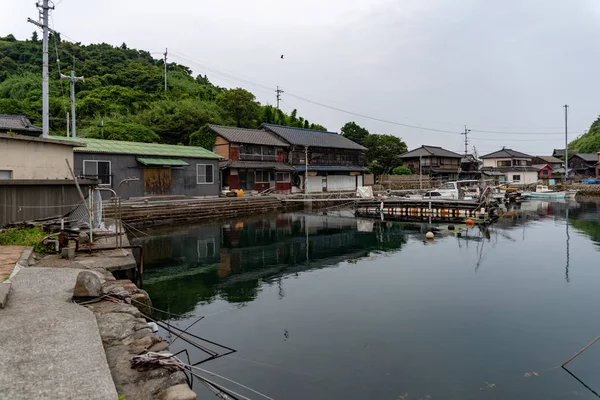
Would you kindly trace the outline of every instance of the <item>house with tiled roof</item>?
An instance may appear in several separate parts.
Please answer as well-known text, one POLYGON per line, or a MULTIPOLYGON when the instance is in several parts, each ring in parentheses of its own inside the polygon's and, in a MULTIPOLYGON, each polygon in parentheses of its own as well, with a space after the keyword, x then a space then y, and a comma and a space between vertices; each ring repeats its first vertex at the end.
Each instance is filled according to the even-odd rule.
POLYGON ((275 135, 264 130, 248 129, 215 125, 207 126, 216 136, 214 152, 222 157, 219 165, 221 176, 221 189, 226 190, 242 189, 246 191, 260 191, 271 190, 281 194, 291 194, 291 183, 292 175, 295 170, 288 162, 288 152, 290 145, 275 135))
POLYGON ((359 186, 363 186, 364 176, 369 171, 365 167, 366 162, 365 153, 368 149, 335 132, 327 132, 316 130, 268 124, 263 124, 258 128, 275 136, 289 145, 286 162, 294 168, 294 177, 292 181, 292 191, 320 192, 343 191, 354 191, 359 186))
MULTIPOLYGON (((404 165, 411 169, 412 173, 428 175, 433 179, 444 181, 451 181, 459 179, 459 173, 463 159, 463 155, 450 151, 438 146, 423 145, 415 149, 409 151, 400 156, 404 165)), ((468 157, 463 161, 468 162, 468 157)))
POLYGON ((576 153, 569 156, 568 163, 569 169, 573 171, 576 176, 589 178, 590 177, 596 177, 596 168, 599 162, 599 158, 597 153, 576 153))
POLYGON ((499 183, 508 182, 519 186, 530 185, 537 183, 539 176, 540 169, 533 166, 532 162, 534 157, 530 155, 511 149, 503 147, 499 150, 480 157, 483 161, 482 173, 486 175, 499 175, 499 183))
POLYGON ((52 138, 58 141, 84 143, 85 147, 74 147, 74 171, 77 176, 90 179, 98 179, 101 186, 113 189, 123 198, 169 195, 202 196, 218 196, 220 192, 219 177, 219 161, 222 157, 201 147, 121 141, 76 137, 65 137, 53 136, 52 138), (125 178, 138 178, 139 180, 120 185, 125 178))
POLYGON ((42 128, 33 125, 29 119, 22 115, 16 115, 0 114, 0 133, 4 133, 19 134, 36 137, 42 135, 42 128))

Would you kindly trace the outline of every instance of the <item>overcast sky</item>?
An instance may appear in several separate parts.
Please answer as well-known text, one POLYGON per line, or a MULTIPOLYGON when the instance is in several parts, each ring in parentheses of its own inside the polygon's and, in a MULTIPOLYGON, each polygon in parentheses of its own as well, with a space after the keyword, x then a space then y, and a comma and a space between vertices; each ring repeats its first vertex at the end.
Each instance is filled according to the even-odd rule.
MULTIPOLYGON (((253 92, 262 103, 275 104, 275 88, 278 84, 284 90, 282 107, 287 113, 297 107, 299 115, 337 132, 345 122, 353 120, 373 133, 388 133, 403 138, 411 149, 422 144, 438 145, 454 151, 464 151, 463 136, 459 135, 466 123, 471 130, 470 151, 475 145, 480 155, 504 146, 534 154, 549 154, 553 148, 564 147, 564 104, 570 104, 569 141, 586 130, 600 112, 600 1, 596 0, 444 0, 224 0, 218 1, 56 0, 56 9, 52 12, 54 28, 70 38, 85 44, 103 42, 156 52, 156 58, 168 46, 171 60, 187 65, 197 73, 207 74, 211 81, 225 87, 243 87, 253 92), (330 106, 389 121, 456 132, 446 133, 409 128, 350 115, 300 100, 292 94, 330 106), (553 134, 512 134, 479 132, 475 130, 547 133, 553 134)), ((0 0, 0 35, 13 34, 19 39, 30 37, 34 27, 26 22, 27 17, 38 18, 33 1, 0 0)))

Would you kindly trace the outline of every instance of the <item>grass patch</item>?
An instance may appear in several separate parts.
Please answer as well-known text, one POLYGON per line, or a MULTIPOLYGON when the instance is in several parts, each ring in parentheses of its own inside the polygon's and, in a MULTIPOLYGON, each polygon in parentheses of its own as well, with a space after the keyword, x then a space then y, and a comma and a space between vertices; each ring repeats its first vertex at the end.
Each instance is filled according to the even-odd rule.
POLYGON ((31 246, 33 247, 35 252, 44 254, 48 252, 47 246, 41 244, 42 240, 49 234, 38 227, 32 227, 28 228, 11 228, 0 230, 0 245, 8 245, 31 246))

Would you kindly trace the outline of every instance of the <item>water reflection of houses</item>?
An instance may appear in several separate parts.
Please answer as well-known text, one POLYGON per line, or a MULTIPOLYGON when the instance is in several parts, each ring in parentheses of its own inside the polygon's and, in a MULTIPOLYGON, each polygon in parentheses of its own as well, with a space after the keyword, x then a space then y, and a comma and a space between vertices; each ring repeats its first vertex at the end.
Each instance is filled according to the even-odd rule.
POLYGON ((403 240, 403 231, 400 224, 377 223, 335 216, 284 214, 270 220, 263 220, 247 223, 233 222, 224 226, 222 232, 223 244, 220 251, 219 276, 224 277, 234 274, 259 270, 269 266, 285 265, 290 266, 300 266, 304 269, 326 265, 366 255, 369 251, 379 249, 399 248, 403 240), (376 233, 384 231, 388 234, 384 238, 376 233))
POLYGON ((255 298, 263 282, 278 280, 285 275, 332 265, 366 256, 372 251, 390 251, 398 249, 406 241, 404 225, 399 223, 360 220, 336 216, 286 214, 265 218, 232 221, 224 224, 192 228, 132 240, 145 246, 145 288, 149 291, 156 306, 180 314, 191 311, 198 303, 211 302, 218 298, 234 303, 245 303, 255 298))

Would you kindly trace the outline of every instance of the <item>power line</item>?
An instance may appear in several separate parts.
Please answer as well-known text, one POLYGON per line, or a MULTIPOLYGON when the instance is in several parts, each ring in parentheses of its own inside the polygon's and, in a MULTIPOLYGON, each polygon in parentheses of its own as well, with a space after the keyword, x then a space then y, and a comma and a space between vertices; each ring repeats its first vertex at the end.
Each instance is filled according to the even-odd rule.
POLYGON ((472 132, 483 133, 507 134, 524 135, 561 135, 564 133, 558 132, 513 132, 505 131, 483 130, 479 130, 473 129, 472 132))
POLYGON ((357 116, 364 118, 386 123, 394 125, 424 130, 443 133, 450 133, 452 134, 461 135, 461 133, 453 131, 425 127, 402 123, 394 121, 384 119, 376 117, 372 117, 364 114, 358 113, 352 111, 346 110, 336 107, 327 105, 323 103, 318 102, 287 92, 288 95, 307 102, 327 108, 352 115, 357 116))
MULTIPOLYGON (((329 105, 318 101, 312 100, 302 96, 288 92, 285 92, 289 95, 303 101, 340 112, 376 121, 404 127, 435 132, 457 134, 465 134, 454 131, 427 127, 399 122, 371 116, 364 114, 329 105)), ((239 82, 271 92, 273 87, 267 83, 263 84, 254 82, 252 78, 231 72, 223 72, 215 68, 194 61, 176 52, 172 52, 178 58, 202 68, 210 72, 227 80, 239 82)), ((495 130, 471 129, 470 132, 475 133, 487 133, 511 135, 563 135, 559 132, 518 132, 495 130)), ((279 88, 277 87, 278 98, 279 101, 279 88)))

